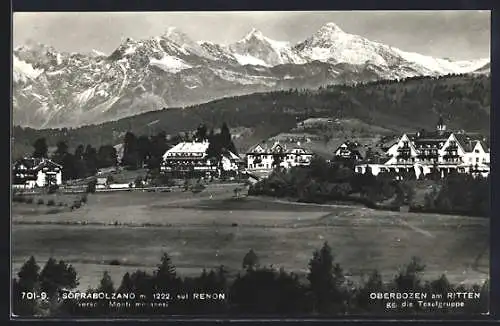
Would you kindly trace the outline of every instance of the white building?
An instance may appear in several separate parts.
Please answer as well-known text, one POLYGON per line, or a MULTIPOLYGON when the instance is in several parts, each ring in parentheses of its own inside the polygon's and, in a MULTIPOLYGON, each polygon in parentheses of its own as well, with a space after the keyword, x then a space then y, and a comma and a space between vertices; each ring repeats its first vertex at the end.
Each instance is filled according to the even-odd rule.
POLYGON ((37 187, 45 187, 51 185, 62 185, 62 166, 46 158, 24 158, 13 163, 13 188, 29 189, 37 187))
POLYGON ((246 153, 247 165, 247 169, 251 171, 269 171, 273 169, 278 162, 280 167, 287 168, 298 166, 305 166, 310 164, 313 154, 311 151, 300 146, 300 143, 289 144, 285 143, 275 142, 272 144, 262 143, 251 147, 246 153))
POLYGON ((371 169, 372 174, 376 175, 382 172, 395 172, 399 174, 412 172, 414 171, 417 178, 435 172, 442 177, 454 171, 460 173, 469 173, 486 177, 490 171, 490 149, 485 138, 479 135, 447 131, 444 123, 440 119, 435 132, 418 132, 414 134, 403 134, 399 140, 387 150, 386 155, 375 162, 366 162, 358 164, 355 169, 359 173, 366 173, 367 169, 371 169))
POLYGON ((362 148, 360 144, 356 142, 347 141, 343 143, 334 151, 334 158, 337 159, 352 160, 359 161, 363 159, 361 152, 362 148))
POLYGON ((161 167, 161 171, 174 177, 182 178, 191 177, 201 177, 217 175, 224 173, 234 174, 238 172, 241 159, 235 154, 229 151, 222 156, 220 166, 212 159, 208 159, 207 150, 209 146, 208 140, 203 142, 181 142, 165 152, 163 156, 163 161, 161 167))

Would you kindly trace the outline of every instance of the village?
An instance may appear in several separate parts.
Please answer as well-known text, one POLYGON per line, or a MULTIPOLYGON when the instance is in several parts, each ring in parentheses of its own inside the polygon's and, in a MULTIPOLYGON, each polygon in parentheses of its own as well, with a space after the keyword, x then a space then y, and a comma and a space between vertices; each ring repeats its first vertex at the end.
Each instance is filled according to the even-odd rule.
MULTIPOLYGON (((253 145, 244 153, 239 155, 231 150, 224 149, 214 158, 210 153, 210 142, 205 138, 179 142, 164 153, 160 167, 160 174, 171 180, 211 180, 229 180, 251 184, 265 178, 276 169, 285 170, 290 168, 310 165, 314 157, 322 156, 330 163, 335 162, 345 164, 353 169, 355 173, 363 174, 370 173, 376 176, 381 173, 390 173, 394 179, 403 179, 409 175, 418 180, 432 175, 442 179, 452 172, 485 177, 490 173, 490 149, 486 138, 478 134, 447 130, 444 120, 440 117, 434 131, 419 130, 414 133, 405 133, 384 143, 380 143, 374 148, 361 144, 356 139, 344 141, 329 157, 316 153, 307 146, 307 140, 303 142, 292 139, 272 139, 253 145)), ((48 157, 34 158, 29 156, 13 163, 13 188, 19 191, 33 191, 50 187, 60 187, 74 190, 69 184, 65 185, 63 181, 63 167, 48 157)), ((142 189, 150 187, 148 178, 142 178, 139 182, 117 183, 104 175, 118 171, 119 167, 98 170, 95 176, 96 191, 130 190, 136 188, 142 189)))

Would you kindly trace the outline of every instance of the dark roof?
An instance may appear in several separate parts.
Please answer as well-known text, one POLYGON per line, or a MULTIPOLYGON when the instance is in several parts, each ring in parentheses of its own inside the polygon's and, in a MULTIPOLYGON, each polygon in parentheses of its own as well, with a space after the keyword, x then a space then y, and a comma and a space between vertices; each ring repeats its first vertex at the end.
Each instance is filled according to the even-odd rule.
POLYGON ((375 164, 384 164, 392 158, 390 157, 385 156, 381 157, 375 157, 369 160, 364 160, 358 163, 357 165, 375 164))
POLYGON ((455 137, 459 143, 462 148, 467 152, 471 152, 475 146, 478 141, 480 142, 483 147, 485 151, 489 152, 489 147, 484 140, 484 139, 485 138, 478 134, 455 134, 455 137))
POLYGON ((434 132, 413 133, 415 134, 407 134, 410 139, 416 142, 424 142, 422 143, 433 142, 446 141, 450 136, 453 133, 450 131, 446 131, 442 132, 436 131, 432 131, 434 132))

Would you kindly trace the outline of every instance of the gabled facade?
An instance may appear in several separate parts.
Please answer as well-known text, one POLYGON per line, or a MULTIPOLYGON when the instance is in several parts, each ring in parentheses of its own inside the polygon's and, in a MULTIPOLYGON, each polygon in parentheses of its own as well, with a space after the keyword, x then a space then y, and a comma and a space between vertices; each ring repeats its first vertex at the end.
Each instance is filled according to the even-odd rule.
POLYGON ((38 187, 44 187, 52 185, 62 185, 62 166, 46 158, 24 158, 13 163, 13 178, 12 182, 14 188, 32 189, 38 187))
POLYGON ((381 162, 366 162, 359 164, 355 167, 357 173, 365 173, 369 167, 374 175, 382 172, 411 173, 415 172, 416 177, 433 173, 437 173, 443 177, 452 172, 465 173, 487 176, 490 170, 490 150, 484 138, 478 135, 466 134, 462 132, 455 133, 447 130, 441 118, 434 132, 418 132, 414 134, 403 134, 396 144, 392 145, 387 151, 385 156, 381 162))
POLYGON ((248 150, 246 154, 247 165, 247 169, 253 171, 257 170, 270 171, 278 165, 284 168, 289 168, 297 166, 305 166, 310 164, 313 154, 312 152, 304 148, 298 143, 293 144, 287 143, 274 142, 273 144, 264 143, 255 145, 248 150))
POLYGON ((343 143, 335 150, 334 155, 334 159, 350 160, 359 161, 363 159, 362 155, 360 151, 360 144, 353 142, 347 141, 343 143))
POLYGON ((209 145, 208 141, 202 142, 181 142, 165 152, 161 166, 161 172, 177 178, 196 177, 205 177, 217 175, 226 172, 230 172, 237 173, 241 164, 241 159, 235 154, 231 152, 224 153, 221 159, 220 166, 213 160, 209 159, 207 153, 209 145))

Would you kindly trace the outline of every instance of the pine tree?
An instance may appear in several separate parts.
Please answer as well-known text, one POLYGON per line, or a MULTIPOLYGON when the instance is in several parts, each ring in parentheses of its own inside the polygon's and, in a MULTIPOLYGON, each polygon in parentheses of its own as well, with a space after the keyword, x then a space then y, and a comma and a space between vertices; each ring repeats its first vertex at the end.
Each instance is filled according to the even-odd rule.
POLYGON ((34 291, 37 286, 39 279, 39 274, 40 268, 36 262, 35 258, 32 255, 23 265, 20 270, 17 274, 19 279, 19 287, 25 291, 34 291))
POLYGON ((319 251, 316 250, 313 254, 313 258, 309 261, 309 272, 307 278, 310 284, 310 288, 313 299, 315 311, 321 313, 339 312, 343 310, 346 297, 343 287, 345 279, 343 272, 339 264, 334 264, 334 259, 330 247, 326 241, 319 251))
POLYGON ((137 137, 131 132, 127 132, 124 137, 124 147, 123 156, 121 161, 123 165, 128 166, 134 169, 138 167, 139 159, 138 146, 137 141, 137 137))
POLYGON ((33 146, 34 148, 33 157, 36 158, 47 158, 48 154, 48 147, 45 138, 39 138, 34 142, 33 146))
POLYGON ((413 257, 410 263, 402 270, 398 274, 395 278, 394 283, 396 287, 399 291, 416 291, 422 288, 420 275, 425 269, 425 265, 422 264, 419 258, 413 257))
POLYGON ((155 288, 158 290, 175 290, 178 285, 178 279, 175 267, 172 263, 170 256, 166 253, 164 253, 161 258, 161 261, 154 273, 154 278, 155 288))
POLYGON ((248 271, 253 270, 258 267, 259 263, 259 259, 255 252, 254 253, 253 249, 250 249, 248 253, 244 256, 242 264, 243 269, 247 270, 248 271))
POLYGON ((130 275, 129 272, 126 272, 123 277, 120 285, 118 289, 118 292, 126 293, 131 292, 134 290, 134 285, 133 283, 130 275))
POLYGON ((113 283, 109 274, 107 271, 105 271, 99 285, 98 290, 98 291, 106 293, 112 293, 115 291, 113 283))

